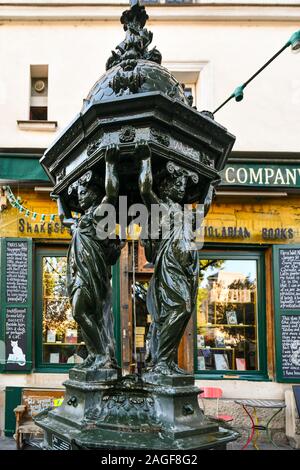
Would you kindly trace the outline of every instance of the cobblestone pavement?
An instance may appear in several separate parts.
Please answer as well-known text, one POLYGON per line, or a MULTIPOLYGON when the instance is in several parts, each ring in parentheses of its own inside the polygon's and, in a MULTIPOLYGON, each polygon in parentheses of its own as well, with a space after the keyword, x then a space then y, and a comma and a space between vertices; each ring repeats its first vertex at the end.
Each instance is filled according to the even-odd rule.
MULTIPOLYGON (((290 445, 283 431, 277 430, 272 434, 273 442, 276 444, 274 445, 266 439, 266 435, 264 431, 260 431, 260 432, 257 438, 257 446, 259 450, 294 450, 290 445)), ((250 434, 250 429, 246 430, 238 429, 242 436, 238 440, 228 444, 227 450, 241 450, 246 443, 250 434)), ((256 450, 253 444, 254 440, 249 444, 246 450, 256 450)))

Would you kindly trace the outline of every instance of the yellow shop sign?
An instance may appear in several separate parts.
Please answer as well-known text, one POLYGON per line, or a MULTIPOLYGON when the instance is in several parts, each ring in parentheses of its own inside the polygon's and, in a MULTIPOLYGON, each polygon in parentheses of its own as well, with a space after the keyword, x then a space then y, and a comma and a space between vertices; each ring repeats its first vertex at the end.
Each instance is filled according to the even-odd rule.
POLYGON ((18 231, 19 235, 32 237, 33 238, 70 238, 69 230, 65 227, 64 227, 60 221, 43 221, 37 222, 28 220, 24 217, 20 217, 18 220, 18 231))

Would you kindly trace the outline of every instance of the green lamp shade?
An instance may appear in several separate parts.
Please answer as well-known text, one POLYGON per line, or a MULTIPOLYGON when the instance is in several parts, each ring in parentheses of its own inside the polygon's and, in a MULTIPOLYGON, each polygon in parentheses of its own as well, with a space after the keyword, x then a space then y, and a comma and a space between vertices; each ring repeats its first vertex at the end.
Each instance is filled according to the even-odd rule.
POLYGON ((244 88, 243 86, 239 86, 234 90, 233 95, 234 97, 237 102, 242 101, 244 96, 243 90, 244 88))
POLYGON ((295 52, 299 52, 300 50, 300 30, 299 30, 293 34, 290 38, 288 42, 291 47, 292 51, 295 52))

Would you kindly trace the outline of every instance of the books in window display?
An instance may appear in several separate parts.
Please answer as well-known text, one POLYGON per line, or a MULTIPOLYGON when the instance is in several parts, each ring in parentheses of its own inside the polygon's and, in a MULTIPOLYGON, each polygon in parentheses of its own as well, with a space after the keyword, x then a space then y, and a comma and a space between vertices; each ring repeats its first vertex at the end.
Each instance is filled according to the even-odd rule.
POLYGON ((225 341, 224 336, 220 335, 216 335, 215 340, 215 347, 218 348, 225 348, 225 341))
POLYGON ((228 359, 226 355, 227 354, 214 354, 214 356, 215 366, 216 370, 229 370, 229 366, 228 359))
POLYGON ((236 358, 236 369, 239 370, 246 370, 246 359, 242 358, 236 358))
POLYGON ((202 356, 198 356, 198 370, 206 370, 205 362, 205 358, 202 356))
POLYGON ((227 323, 229 325, 237 325, 237 316, 236 311, 228 311, 227 313, 226 311, 227 323))
POLYGON ((50 353, 50 363, 59 363, 60 361, 59 353, 50 353))
POLYGON ((78 339, 77 329, 67 329, 66 331, 65 338, 65 342, 71 344, 76 344, 78 339))
POLYGON ((197 335, 197 347, 200 348, 205 348, 205 336, 203 335, 197 335))
POLYGON ((213 367, 213 359, 212 361, 213 356, 212 351, 211 352, 210 348, 206 348, 202 350, 202 352, 205 362, 205 368, 208 369, 212 369, 213 367))
POLYGON ((47 343, 55 343, 56 341, 56 330, 52 329, 49 329, 47 332, 47 337, 46 339, 47 343))

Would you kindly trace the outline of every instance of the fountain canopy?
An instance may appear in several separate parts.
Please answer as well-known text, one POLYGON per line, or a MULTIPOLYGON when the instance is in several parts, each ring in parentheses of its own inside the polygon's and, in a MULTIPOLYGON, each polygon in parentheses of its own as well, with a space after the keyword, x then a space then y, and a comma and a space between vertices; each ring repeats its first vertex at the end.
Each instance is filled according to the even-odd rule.
MULTIPOLYGON (((235 139, 224 127, 214 121, 212 113, 206 112, 198 112, 192 105, 192 98, 185 95, 184 87, 161 63, 162 57, 156 47, 149 49, 153 34, 144 27, 148 16, 144 8, 137 0, 133 0, 130 9, 124 12, 121 19, 125 33, 125 40, 118 45, 106 62, 106 71, 92 88, 84 102, 81 111, 46 152, 42 158, 41 163, 54 185, 54 192, 65 198, 69 185, 91 168, 98 175, 104 191, 104 154, 107 144, 117 144, 120 148, 119 176, 120 180, 120 195, 127 195, 130 203, 139 201, 138 180, 139 165, 134 156, 135 143, 142 139, 150 145, 152 156, 152 169, 155 183, 159 186, 161 170, 168 165, 169 169, 177 165, 189 172, 190 176, 188 190, 183 202, 203 202, 203 196, 212 182, 218 179, 235 139)), ((79 210, 77 200, 68 198, 70 209, 79 210)))

